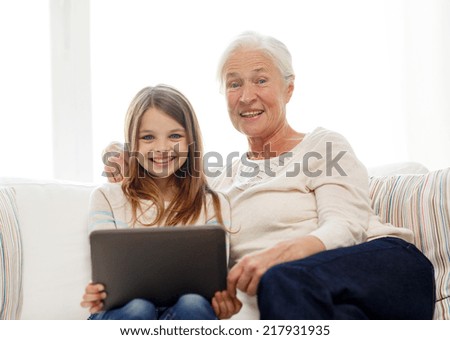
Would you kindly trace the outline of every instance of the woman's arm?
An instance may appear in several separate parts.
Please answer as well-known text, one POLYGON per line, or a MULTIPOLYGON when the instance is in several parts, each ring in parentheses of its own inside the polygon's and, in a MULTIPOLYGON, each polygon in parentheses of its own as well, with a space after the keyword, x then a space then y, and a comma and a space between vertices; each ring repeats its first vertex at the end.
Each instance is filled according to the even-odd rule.
POLYGON ((313 159, 310 165, 312 173, 321 173, 321 176, 307 176, 307 188, 315 193, 318 221, 318 227, 310 235, 315 236, 321 240, 327 249, 333 249, 358 244, 366 240, 371 212, 369 194, 368 175, 365 166, 359 161, 347 140, 342 136, 334 132, 324 130, 318 135, 317 140, 312 145, 313 150, 322 155, 321 159, 313 159))
POLYGON ((318 221, 318 228, 308 235, 281 242, 270 248, 244 256, 230 271, 228 277, 228 292, 234 297, 237 288, 250 295, 255 295, 261 278, 268 269, 277 264, 304 258, 325 250, 356 244, 365 240, 370 213, 370 204, 368 190, 368 179, 367 172, 363 164, 357 159, 346 139, 336 133, 324 130, 308 142, 308 151, 311 156, 308 163, 307 184, 309 190, 315 193, 318 221))
POLYGON ((325 245, 317 237, 308 235, 281 242, 270 248, 244 256, 241 260, 232 267, 228 274, 227 281, 227 290, 231 297, 236 297, 236 288, 252 296, 256 294, 259 283, 261 278, 266 271, 273 266, 282 263, 304 258, 319 252, 325 250, 325 245))
POLYGON ((125 155, 124 148, 123 144, 118 142, 112 142, 102 151, 102 158, 104 165, 104 169, 103 176, 107 177, 109 183, 117 183, 122 181, 126 172, 127 162, 125 155))

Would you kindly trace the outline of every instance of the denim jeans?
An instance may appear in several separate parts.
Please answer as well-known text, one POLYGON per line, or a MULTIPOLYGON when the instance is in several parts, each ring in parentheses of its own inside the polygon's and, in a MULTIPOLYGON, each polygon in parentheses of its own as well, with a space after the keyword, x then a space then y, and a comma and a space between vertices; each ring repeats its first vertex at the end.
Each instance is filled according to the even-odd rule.
POLYGON ((432 319, 434 310, 435 296, 434 270, 431 263, 415 246, 397 238, 385 237, 354 246, 325 251, 304 259, 289 262, 274 266, 263 275, 258 290, 258 303, 261 319, 320 320, 327 319, 398 319, 432 319))
POLYGON ((193 294, 187 294, 180 297, 178 301, 173 306, 165 308, 157 307, 152 303, 144 299, 133 299, 125 305, 119 308, 94 314, 89 317, 90 320, 177 320, 213 320, 217 318, 210 304, 206 299, 199 295, 193 294))

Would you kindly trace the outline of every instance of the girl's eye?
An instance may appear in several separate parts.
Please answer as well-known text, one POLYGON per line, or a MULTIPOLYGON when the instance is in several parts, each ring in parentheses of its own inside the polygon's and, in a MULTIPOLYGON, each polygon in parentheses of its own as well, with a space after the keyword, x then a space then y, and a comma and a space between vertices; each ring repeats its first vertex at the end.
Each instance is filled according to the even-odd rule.
POLYGON ((154 138, 154 136, 150 135, 146 135, 141 137, 143 140, 147 140, 147 141, 155 139, 154 138))
POLYGON ((171 139, 178 139, 182 138, 182 135, 177 133, 173 133, 175 134, 172 134, 168 137, 171 139))

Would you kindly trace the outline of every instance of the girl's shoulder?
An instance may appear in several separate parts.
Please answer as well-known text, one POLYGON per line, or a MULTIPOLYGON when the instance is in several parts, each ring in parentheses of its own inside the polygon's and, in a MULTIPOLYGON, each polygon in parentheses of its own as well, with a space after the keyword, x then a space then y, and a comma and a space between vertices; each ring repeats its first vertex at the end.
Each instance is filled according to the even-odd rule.
MULTIPOLYGON (((217 195, 219 202, 220 208, 220 212, 223 222, 226 227, 231 227, 231 208, 229 200, 227 196, 223 193, 215 191, 217 195)), ((206 211, 205 220, 206 224, 217 224, 217 218, 216 214, 218 213, 214 207, 213 196, 210 192, 206 197, 206 211)))
POLYGON ((104 199, 108 200, 110 202, 115 202, 120 201, 122 202, 124 198, 124 194, 122 188, 121 183, 104 183, 95 188, 91 194, 91 200, 104 199))
POLYGON ((94 192, 101 192, 107 194, 114 194, 123 193, 121 183, 111 183, 107 182, 109 183, 104 183, 98 186, 94 189, 94 192))
MULTIPOLYGON (((221 207, 228 207, 229 205, 229 199, 227 195, 222 192, 218 191, 214 191, 214 192, 217 196, 219 200, 221 207)), ((213 194, 209 193, 208 193, 206 197, 207 203, 208 205, 213 203, 213 194)))

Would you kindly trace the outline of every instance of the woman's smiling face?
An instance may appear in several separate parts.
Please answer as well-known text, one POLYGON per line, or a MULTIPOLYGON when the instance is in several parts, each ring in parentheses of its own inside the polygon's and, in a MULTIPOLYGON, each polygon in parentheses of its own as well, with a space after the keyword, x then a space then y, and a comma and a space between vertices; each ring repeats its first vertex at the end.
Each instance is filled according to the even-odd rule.
POLYGON ((225 64, 224 72, 228 110, 231 120, 235 128, 249 138, 254 138, 269 139, 286 121, 286 105, 290 100, 293 90, 293 83, 288 83, 284 80, 280 71, 270 57, 258 50, 241 49, 234 52, 230 56, 225 64))

